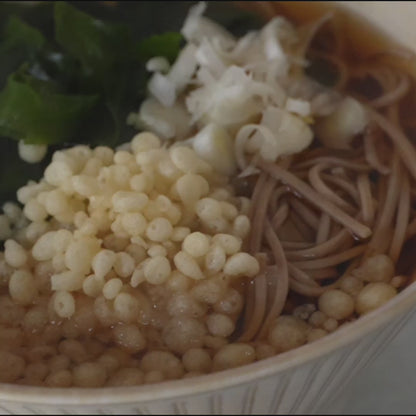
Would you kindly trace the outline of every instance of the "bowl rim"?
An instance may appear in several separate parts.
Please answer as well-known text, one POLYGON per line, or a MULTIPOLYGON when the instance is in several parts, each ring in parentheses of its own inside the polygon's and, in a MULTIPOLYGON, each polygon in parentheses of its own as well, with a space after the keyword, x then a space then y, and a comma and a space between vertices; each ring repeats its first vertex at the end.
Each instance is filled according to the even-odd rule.
POLYGON ((276 375, 284 371, 295 368, 313 361, 349 345, 382 327, 387 325, 400 315, 416 311, 416 282, 414 282, 381 307, 341 327, 332 333, 311 343, 260 361, 240 367, 197 377, 178 380, 166 381, 156 384, 122 387, 82 388, 73 387, 67 388, 51 388, 8 384, 0 383, 0 402, 9 403, 44 405, 56 405, 79 406, 140 404, 202 394, 211 394, 221 390, 234 388, 238 386, 276 375))

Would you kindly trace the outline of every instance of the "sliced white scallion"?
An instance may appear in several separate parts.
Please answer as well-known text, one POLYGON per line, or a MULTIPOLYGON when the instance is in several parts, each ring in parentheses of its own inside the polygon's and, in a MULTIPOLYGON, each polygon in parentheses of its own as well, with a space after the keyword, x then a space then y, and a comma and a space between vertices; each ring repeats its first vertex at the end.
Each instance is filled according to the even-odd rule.
MULTIPOLYGON (((154 132, 162 138, 165 139, 170 139, 174 138, 181 139, 185 138, 188 134, 190 130, 190 117, 184 106, 181 102, 176 102, 172 107, 165 107, 153 98, 148 98, 141 105, 138 116, 136 120, 132 120, 138 127, 148 129, 154 132)), ((130 117, 128 118, 132 119, 135 117, 130 117)))
POLYGON ((288 155, 300 152, 309 146, 313 138, 313 133, 309 126, 299 117, 284 110, 276 107, 268 107, 263 113, 262 119, 260 124, 249 124, 242 127, 237 134, 235 141, 235 153, 237 162, 240 169, 244 169, 247 164, 245 160, 245 153, 248 149, 252 152, 257 150, 259 155, 264 159, 270 161, 274 161, 280 156, 288 155))
POLYGON ((176 91, 179 94, 190 82, 197 68, 197 61, 195 55, 196 55, 197 47, 193 44, 190 43, 184 47, 178 56, 175 62, 172 66, 168 74, 167 73, 167 78, 175 85, 176 91))
POLYGON ((224 48, 228 49, 236 45, 235 37, 223 27, 215 22, 203 16, 206 8, 206 2, 200 2, 190 9, 187 17, 182 27, 181 32, 184 37, 188 42, 192 42, 198 44, 205 38, 210 39, 218 38, 224 48))
POLYGON ((303 117, 307 117, 311 115, 311 107, 310 102, 309 102, 305 100, 290 98, 288 98, 285 105, 285 109, 290 112, 299 115, 303 117))
POLYGON ((148 86, 149 91, 160 103, 166 107, 171 107, 175 103, 176 99, 176 91, 175 84, 164 75, 158 72, 156 72, 149 81, 148 86))
POLYGON ((213 123, 210 123, 203 128, 193 139, 192 143, 194 149, 198 155, 209 163, 219 172, 226 175, 231 175, 235 173, 237 165, 236 164, 233 148, 233 140, 225 128, 213 123))
POLYGON ((358 134, 363 132, 368 123, 368 115, 363 106, 356 100, 351 97, 345 97, 337 107, 334 112, 328 116, 320 119, 316 122, 315 130, 320 141, 327 147, 339 149, 349 149, 352 139, 358 134))
POLYGON ((277 107, 268 107, 263 113, 261 125, 266 127, 275 134, 276 139, 275 143, 271 143, 270 140, 264 142, 260 150, 260 155, 266 160, 275 160, 279 156, 294 154, 306 149, 311 143, 313 139, 313 133, 310 127, 299 117, 287 111, 277 107))
POLYGON ((253 88, 255 84, 242 68, 235 66, 230 66, 224 73, 218 82, 204 86, 193 91, 186 97, 186 104, 189 112, 194 115, 193 120, 202 119, 204 123, 214 122, 223 126, 232 126, 238 124, 250 122, 253 116, 260 114, 262 106, 261 102, 253 88))
POLYGON ((159 56, 151 58, 147 61, 146 66, 146 70, 150 72, 157 72, 166 73, 170 70, 170 65, 168 61, 165 57, 159 56))
POLYGON ((46 155, 48 149, 48 145, 38 144, 26 144, 21 140, 18 144, 18 153, 20 158, 25 161, 29 163, 37 163, 41 161, 46 155))

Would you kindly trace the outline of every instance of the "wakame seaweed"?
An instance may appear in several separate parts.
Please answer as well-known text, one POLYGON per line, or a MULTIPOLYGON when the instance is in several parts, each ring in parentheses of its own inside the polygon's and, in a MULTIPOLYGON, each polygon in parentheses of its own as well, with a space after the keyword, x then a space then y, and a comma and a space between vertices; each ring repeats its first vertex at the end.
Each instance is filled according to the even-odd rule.
POLYGON ((126 123, 127 114, 138 107, 145 94, 147 77, 144 67, 146 60, 157 55, 162 55, 172 62, 180 51, 182 36, 174 31, 144 37, 131 30, 132 25, 99 19, 83 10, 84 4, 73 5, 68 2, 43 2, 36 6, 24 7, 13 4, 1 4, 0 34, 0 136, 2 165, 0 187, 0 201, 13 199, 13 192, 30 179, 38 179, 41 175, 43 163, 32 166, 20 160, 17 151, 17 141, 22 140, 27 143, 51 145, 51 150, 72 144, 106 145, 114 146, 126 140, 132 133, 126 123))
POLYGON ((0 53, 2 65, 12 71, 2 82, 3 88, 0 92, 0 136, 36 144, 77 143, 97 143, 97 136, 100 144, 115 145, 122 140, 127 114, 138 103, 144 92, 145 78, 143 65, 146 60, 155 55, 163 55, 173 62, 180 49, 181 34, 173 32, 156 35, 144 40, 135 40, 129 26, 123 23, 104 22, 65 2, 55 2, 48 12, 53 13, 54 37, 48 41, 41 31, 14 15, 10 16, 4 25, 0 53))

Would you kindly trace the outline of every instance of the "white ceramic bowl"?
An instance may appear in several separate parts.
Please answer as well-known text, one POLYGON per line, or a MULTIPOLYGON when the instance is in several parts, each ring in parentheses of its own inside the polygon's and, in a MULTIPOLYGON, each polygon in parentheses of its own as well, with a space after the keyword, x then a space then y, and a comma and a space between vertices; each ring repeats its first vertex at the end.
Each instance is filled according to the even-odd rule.
MULTIPOLYGON (((416 310, 416 283, 414 283, 379 309, 311 344, 247 366, 201 377, 146 386, 97 389, 52 389, 0 384, 0 414, 293 414, 314 414, 351 380, 358 372, 378 355, 416 310)), ((404 45, 416 49, 416 27, 413 23, 416 13, 416 2, 338 2, 344 7, 351 9, 383 29, 404 45)))
POLYGON ((201 377, 138 387, 98 389, 49 389, 12 385, 0 385, 0 412, 15 414, 234 414, 314 414, 346 385, 356 373, 375 358, 398 332, 416 310, 416 282, 379 309, 311 344, 247 366, 201 377))

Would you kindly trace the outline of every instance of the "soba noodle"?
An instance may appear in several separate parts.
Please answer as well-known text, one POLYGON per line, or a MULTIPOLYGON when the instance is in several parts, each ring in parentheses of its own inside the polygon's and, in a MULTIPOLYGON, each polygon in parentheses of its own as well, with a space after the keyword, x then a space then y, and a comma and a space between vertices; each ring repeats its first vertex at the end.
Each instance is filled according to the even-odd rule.
MULTIPOLYGON (((251 253, 273 251, 273 256, 269 257, 269 264, 281 269, 281 280, 289 282, 291 291, 307 298, 316 297, 330 289, 339 287, 347 272, 359 267, 367 257, 386 253, 396 264, 407 240, 416 233, 416 220, 412 217, 416 175, 416 149, 405 134, 406 128, 402 123, 398 112, 401 100, 410 92, 412 84, 409 74, 381 63, 374 56, 359 65, 350 65, 343 56, 344 48, 336 47, 331 51, 319 50, 312 40, 332 17, 327 15, 313 25, 306 39, 304 53, 308 58, 326 61, 337 69, 338 79, 334 87, 343 93, 357 96, 370 114, 371 121, 360 139, 354 143, 353 150, 343 152, 317 147, 308 149, 297 155, 283 168, 277 163, 259 160, 256 165, 261 171, 252 195, 253 226, 249 242, 251 253), (355 80, 368 77, 377 83, 380 91, 377 96, 370 99, 349 88, 355 80), (298 230, 295 240, 288 241, 283 228, 290 223, 298 230)), ((246 294, 251 313, 250 327, 245 326, 242 339, 261 339, 270 320, 279 316, 283 309, 283 296, 286 292, 286 287, 278 291, 279 283, 275 286, 276 308, 270 308, 267 318, 264 309, 266 295, 263 269, 261 273, 261 283, 250 286, 246 294), (256 335, 254 328, 259 329, 256 335)), ((332 21, 332 44, 340 46, 339 32, 332 21)))

